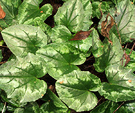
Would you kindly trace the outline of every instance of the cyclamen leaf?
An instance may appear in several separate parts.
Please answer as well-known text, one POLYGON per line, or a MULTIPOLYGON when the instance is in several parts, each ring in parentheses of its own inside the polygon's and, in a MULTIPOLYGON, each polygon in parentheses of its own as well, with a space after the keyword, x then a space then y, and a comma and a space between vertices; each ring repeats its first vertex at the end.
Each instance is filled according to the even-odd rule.
POLYGON ((99 57, 95 59, 94 68, 95 66, 96 71, 101 72, 103 72, 107 66, 115 64, 115 63, 123 65, 122 64, 122 58, 124 53, 123 51, 120 43, 119 40, 114 33, 111 32, 110 34, 110 38, 112 41, 113 45, 110 45, 108 41, 109 40, 106 40, 102 43, 104 44, 102 48, 103 48, 103 54, 99 57))
POLYGON ((28 104, 22 108, 16 108, 14 111, 14 113, 40 113, 39 105, 35 102, 32 102, 28 104))
POLYGON ((40 8, 39 9, 39 4, 44 0, 36 0, 32 1, 34 0, 31 0, 27 1, 29 0, 24 0, 22 4, 21 4, 19 8, 18 15, 19 24, 27 24, 34 25, 34 22, 39 21, 40 21, 44 22, 47 18, 48 17, 52 14, 52 6, 49 4, 47 4, 43 6, 40 8))
POLYGON ((91 51, 92 51, 94 57, 100 57, 103 53, 103 44, 99 38, 98 32, 94 29, 91 33, 90 35, 92 38, 92 47, 91 51))
POLYGON ((5 28, 11 25, 18 23, 16 17, 17 19, 18 9, 19 5, 20 7, 21 1, 22 0, 7 0, 9 1, 5 0, 0 0, 0 4, 2 8, 6 14, 6 17, 4 19, 0 19, 0 26, 3 28, 5 28))
POLYGON ((115 113, 128 113, 130 112, 126 112, 128 111, 122 106, 118 109, 117 108, 121 105, 119 105, 116 103, 108 100, 104 102, 97 107, 89 113, 112 113, 117 109, 117 110, 115 113))
POLYGON ((43 66, 45 65, 41 58, 38 57, 32 54, 28 54, 27 57, 23 58, 19 58, 14 60, 14 59, 4 64, 0 67, 0 88, 4 90, 7 94, 7 98, 10 98, 19 103, 29 102, 34 101, 40 98, 45 94, 47 87, 46 83, 42 80, 40 80, 37 78, 43 77, 46 73, 46 68, 43 66))
POLYGON ((68 28, 62 25, 58 25, 60 26, 57 26, 53 28, 52 27, 52 32, 51 36, 52 42, 57 43, 66 43, 70 44, 76 48, 77 48, 86 53, 92 45, 92 40, 91 36, 89 36, 84 40, 75 40, 71 41, 70 39, 74 38, 73 37, 73 36, 69 30, 68 29, 68 28))
POLYGON ((43 104, 40 108, 40 113, 67 113, 68 108, 67 107, 51 90, 47 90, 47 92, 45 96, 44 96, 42 100, 44 100, 45 97, 47 100, 47 102, 43 104))
POLYGON ((130 38, 134 38, 135 34, 135 30, 134 32, 135 26, 135 10, 133 9, 134 5, 132 4, 131 4, 130 0, 126 0, 121 2, 117 5, 117 13, 116 15, 118 16, 114 17, 114 18, 116 22, 117 23, 121 38, 123 44, 124 43, 128 41, 130 41, 130 38))
POLYGON ((129 102, 131 101, 127 102, 124 104, 125 109, 127 109, 128 113, 134 113, 135 111, 135 101, 133 101, 129 102))
POLYGON ((73 71, 72 73, 66 74, 62 77, 56 82, 56 89, 60 99, 70 108, 73 109, 78 112, 84 111, 88 111, 94 108, 97 104, 97 98, 94 93, 90 92, 93 91, 97 91, 99 89, 100 85, 101 84, 100 79, 88 72, 77 71, 73 71))
POLYGON ((89 1, 82 2, 87 6, 85 7, 83 7, 83 5, 81 1, 79 0, 69 0, 63 4, 63 6, 58 9, 58 11, 54 17, 55 21, 57 25, 63 25, 67 27, 71 32, 75 33, 81 30, 88 30, 88 29, 92 23, 90 20, 90 16, 86 15, 85 12, 87 13, 89 9, 90 7, 91 9, 91 5, 89 1))
POLYGON ((56 79, 56 80, 62 76, 64 74, 66 74, 72 72, 74 70, 79 70, 79 68, 75 65, 79 65, 84 63, 86 59, 84 54, 79 51, 74 47, 69 44, 55 43, 54 44, 50 44, 46 46, 45 47, 38 50, 36 54, 45 60, 46 63, 47 61, 47 66, 49 75, 56 79))
POLYGON ((2 31, 2 35, 4 39, 4 40, 9 48, 15 56, 25 56, 29 53, 31 53, 35 54, 37 50, 41 47, 45 46, 47 43, 47 37, 43 31, 38 27, 36 27, 29 25, 16 25, 9 27, 5 29, 2 31))
POLYGON ((99 91, 100 95, 104 95, 106 99, 107 99, 117 102, 121 101, 134 100, 135 98, 135 77, 132 71, 132 69, 126 69, 126 68, 121 66, 118 64, 113 64, 115 65, 108 66, 105 71, 106 71, 107 78, 109 82, 110 83, 103 83, 101 89, 99 91))

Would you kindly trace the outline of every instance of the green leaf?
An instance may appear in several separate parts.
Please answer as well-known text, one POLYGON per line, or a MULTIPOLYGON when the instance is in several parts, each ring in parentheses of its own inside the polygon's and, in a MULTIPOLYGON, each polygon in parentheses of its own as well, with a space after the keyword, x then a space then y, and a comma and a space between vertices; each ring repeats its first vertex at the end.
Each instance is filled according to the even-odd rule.
POLYGON ((39 105, 35 102, 32 102, 28 104, 24 107, 22 108, 16 108, 14 112, 15 113, 40 113, 39 105))
MULTIPOLYGON (((118 29, 120 33, 122 44, 130 41, 131 42, 130 38, 134 38, 135 36, 135 30, 134 32, 135 26, 135 9, 133 3, 132 5, 130 0, 124 0, 120 2, 116 5, 117 7, 117 11, 115 7, 115 10, 114 8, 110 9, 110 15, 112 15, 118 27, 118 29)), ((114 32, 117 34, 117 31, 116 28, 114 32)))
POLYGON ((0 61, 3 59, 2 52, 0 49, 0 61))
MULTIPOLYGON (((131 70, 135 71, 135 51, 132 51, 131 55, 130 56, 130 60, 126 67, 126 68, 133 69, 131 70)), ((127 48, 126 50, 126 54, 129 55, 131 50, 127 48)))
POLYGON ((57 43, 66 43, 70 44, 75 47, 81 50, 81 51, 86 53, 92 45, 92 39, 91 35, 89 36, 84 40, 75 40, 71 41, 69 40, 73 38, 73 36, 69 30, 68 29, 68 28, 62 25, 59 25, 55 27, 53 29, 52 27, 52 32, 51 36, 52 42, 57 43))
POLYGON ((92 49, 91 50, 94 57, 100 57, 103 53, 103 46, 102 48, 103 44, 99 38, 98 32, 94 29, 91 33, 92 41, 92 49))
MULTIPOLYGON (((93 110, 89 113, 113 113, 120 105, 117 103, 116 103, 108 100, 104 102, 98 106, 93 110)), ((115 113, 130 113, 128 112, 127 111, 123 106, 119 108, 115 113)))
POLYGON ((90 26, 93 23, 90 20, 90 19, 91 11, 93 11, 88 9, 91 9, 91 5, 89 1, 87 0, 83 1, 83 2, 82 4, 81 0, 69 0, 63 4, 63 6, 58 9, 58 11, 54 17, 55 21, 57 25, 63 25, 67 27, 71 32, 75 33, 81 30, 88 30, 90 26), (90 13, 90 15, 86 15, 88 14, 88 10, 90 13))
POLYGON ((103 83, 101 89, 99 91, 100 95, 104 95, 105 98, 116 102, 122 101, 133 100, 135 99, 135 76, 132 71, 132 69, 128 69, 117 64, 113 64, 115 65, 108 66, 105 71, 106 71, 106 75, 109 83, 103 83))
POLYGON ((17 19, 18 9, 19 5, 20 7, 21 1, 22 0, 0 0, 0 4, 2 8, 6 14, 6 15, 4 19, 0 19, 0 26, 3 28, 5 28, 11 25, 16 24, 18 23, 17 19))
POLYGON ((41 47, 45 46, 47 43, 47 37, 43 31, 38 27, 36 27, 29 25, 16 25, 9 27, 5 29, 2 31, 2 35, 4 39, 5 42, 9 48, 15 56, 25 56, 29 53, 31 53, 35 54, 36 51, 41 47))
POLYGON ((65 103, 66 103, 69 108, 73 109, 78 112, 84 111, 88 111, 94 108, 97 104, 97 98, 94 93, 90 92, 93 91, 97 91, 99 88, 101 83, 99 78, 98 78, 90 73, 85 71, 86 72, 80 71, 73 71, 72 73, 66 74, 62 77, 56 82, 56 89, 60 99, 65 103))
POLYGON ((38 57, 32 54, 28 54, 27 57, 23 58, 13 59, 2 65, 0 69, 0 88, 4 90, 7 94, 7 98, 10 98, 15 101, 19 103, 29 102, 34 101, 40 98, 45 94, 47 87, 46 83, 42 80, 37 79, 43 77, 46 73, 46 68, 43 66, 45 65, 41 58, 38 57))
POLYGON ((49 75, 56 79, 56 80, 62 76, 64 74, 66 74, 72 72, 74 70, 79 70, 79 68, 75 65, 79 65, 84 63, 86 59, 84 54, 79 51, 74 47, 69 44, 56 43, 55 45, 55 43, 53 44, 48 45, 43 48, 42 48, 37 51, 37 55, 43 58, 47 64, 46 64, 47 66, 49 75))
POLYGON ((43 28, 45 29, 43 26, 43 25, 47 26, 44 22, 51 14, 52 16, 52 11, 53 9, 51 5, 49 4, 47 4, 43 5, 40 9, 39 7, 40 3, 44 0, 33 0, 35 1, 31 0, 24 0, 22 4, 20 6, 18 12, 18 18, 19 24, 23 24, 34 25, 40 26, 43 30, 43 28))
POLYGON ((62 102, 52 91, 48 89, 46 94, 44 98, 42 99, 46 98, 48 101, 41 106, 40 109, 41 110, 40 113, 67 113, 68 109, 66 105, 63 103, 62 102))
POLYGON ((125 109, 127 109, 128 113, 134 113, 135 111, 135 101, 133 101, 129 102, 131 101, 127 102, 124 104, 125 109))
POLYGON ((92 12, 93 14, 92 9, 92 5, 90 1, 88 0, 81 0, 83 7, 84 11, 84 15, 83 26, 82 30, 85 31, 89 30, 90 26, 94 23, 91 21, 92 12))
MULTIPOLYGON (((119 40, 114 33, 111 32, 110 34, 110 38, 112 41, 113 45, 109 45, 111 44, 107 41, 109 40, 105 40, 103 43, 103 48, 102 46, 103 50, 103 53, 100 57, 96 58, 95 59, 94 68, 95 66, 96 71, 101 72, 103 72, 107 66, 117 63, 117 64, 121 64, 122 58, 124 53, 123 51, 120 43, 119 40)), ((123 63, 124 65, 124 62, 123 63)))

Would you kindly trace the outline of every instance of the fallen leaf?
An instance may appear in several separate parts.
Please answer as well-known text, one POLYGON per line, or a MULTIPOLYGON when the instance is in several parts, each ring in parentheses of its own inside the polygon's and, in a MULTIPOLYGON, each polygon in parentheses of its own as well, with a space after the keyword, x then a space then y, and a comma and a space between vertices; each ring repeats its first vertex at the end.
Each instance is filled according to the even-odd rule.
POLYGON ((81 31, 77 32, 75 36, 71 39, 70 38, 70 42, 72 40, 83 40, 87 38, 90 34, 92 31, 92 30, 88 31, 81 31))
POLYGON ((6 14, 3 10, 1 6, 0 7, 0 19, 3 19, 6 15, 6 14))

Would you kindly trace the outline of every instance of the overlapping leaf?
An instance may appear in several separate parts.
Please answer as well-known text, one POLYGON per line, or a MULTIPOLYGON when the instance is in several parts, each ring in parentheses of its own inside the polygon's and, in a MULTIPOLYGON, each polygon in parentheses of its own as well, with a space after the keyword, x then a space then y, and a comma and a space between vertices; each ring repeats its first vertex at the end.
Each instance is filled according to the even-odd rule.
MULTIPOLYGON (((119 39, 118 40, 115 34, 111 32, 110 35, 110 36, 111 41, 112 39, 113 45, 109 44, 109 43, 106 39, 103 43, 104 45, 102 47, 103 54, 99 57, 95 59, 94 68, 95 66, 96 71, 101 72, 103 72, 107 66, 117 63, 118 64, 122 64, 121 61, 122 63, 122 58, 124 53, 120 44, 119 39)), ((123 63, 124 65, 124 62, 123 63)))
POLYGON ((99 105, 98 107, 97 107, 94 110, 92 110, 92 112, 89 113, 113 113, 115 111, 115 113, 130 113, 122 106, 122 107, 120 107, 118 110, 117 108, 119 107, 120 105, 118 105, 119 104, 108 100, 99 105), (115 110, 116 110, 116 111, 115 110))
POLYGON ((73 72, 66 75, 66 74, 62 77, 56 82, 56 86, 57 92, 61 100, 68 105, 68 107, 77 111, 77 112, 84 111, 88 111, 92 109, 96 106, 97 102, 97 98, 94 93, 90 92, 93 91, 97 91, 100 87, 100 83, 101 85, 100 79, 88 72, 77 71, 73 71, 73 72))
POLYGON ((91 51, 92 51, 94 57, 100 57, 103 53, 103 44, 100 39, 97 31, 96 32, 95 28, 91 34, 92 38, 92 47, 91 51))
POLYGON ((92 10, 89 10, 92 8, 91 5, 90 1, 88 0, 83 1, 79 0, 68 0, 68 1, 64 3, 62 7, 59 8, 57 14, 55 16, 55 21, 57 25, 63 25, 67 27, 71 32, 75 33, 81 30, 88 30, 90 26, 92 23, 90 19, 92 10), (89 12, 89 16, 88 14, 89 12))
POLYGON ((60 25, 55 27, 52 29, 52 35, 51 36, 52 42, 57 43, 66 43, 70 44, 75 47, 79 49, 84 52, 87 52, 92 45, 92 38, 90 34, 86 39, 82 39, 81 38, 81 37, 79 37, 77 38, 81 40, 70 40, 71 39, 74 37, 68 29, 69 28, 64 27, 66 26, 60 25))
POLYGON ((32 102, 28 104, 24 107, 22 108, 16 108, 14 112, 15 113, 31 113, 29 112, 34 113, 40 113, 39 105, 35 102, 32 102))
POLYGON ((74 47, 69 44, 56 43, 55 45, 55 43, 53 44, 48 45, 43 48, 42 48, 37 51, 37 55, 41 57, 47 62, 47 66, 49 75, 50 75, 54 78, 56 79, 60 78, 63 74, 66 74, 72 72, 74 70, 79 70, 79 68, 75 65, 79 65, 85 62, 86 59, 84 54, 79 51, 74 47))
POLYGON ((18 7, 20 6, 21 2, 21 0, 9 0, 11 1, 7 0, 9 1, 5 0, 0 0, 0 4, 5 13, 6 13, 6 17, 4 19, 0 19, 0 27, 5 28, 11 25, 18 23, 17 21, 18 7))
POLYGON ((26 56, 29 52, 35 54, 36 51, 41 47, 46 45, 47 43, 47 37, 43 31, 38 27, 36 27, 29 25, 16 25, 9 27, 2 31, 2 35, 7 45, 15 56, 26 56))
POLYGON ((47 90, 47 92, 44 98, 43 97, 43 101, 45 98, 47 101, 47 102, 43 104, 40 108, 41 112, 40 110, 40 113, 66 113, 68 109, 66 105, 52 92, 49 90, 47 90))
POLYGON ((52 14, 52 6, 50 4, 46 4, 44 5, 40 8, 39 9, 39 4, 44 0, 36 0, 32 1, 34 0, 31 0, 27 1, 29 0, 24 0, 22 4, 20 6, 18 12, 18 18, 19 24, 27 24, 40 26, 43 30, 48 30, 44 28, 46 27, 43 27, 43 25, 48 27, 50 26, 47 26, 44 22, 47 18, 48 17, 52 14))
POLYGON ((10 61, 4 64, 0 67, 0 88, 4 90, 7 94, 7 98, 10 98, 17 102, 22 103, 27 102, 34 101, 40 98, 45 94, 47 86, 45 82, 41 80, 38 79, 46 74, 46 68, 43 66, 45 65, 41 58, 39 58, 36 56, 32 54, 28 54, 28 56, 24 58, 20 58, 13 60, 10 61))

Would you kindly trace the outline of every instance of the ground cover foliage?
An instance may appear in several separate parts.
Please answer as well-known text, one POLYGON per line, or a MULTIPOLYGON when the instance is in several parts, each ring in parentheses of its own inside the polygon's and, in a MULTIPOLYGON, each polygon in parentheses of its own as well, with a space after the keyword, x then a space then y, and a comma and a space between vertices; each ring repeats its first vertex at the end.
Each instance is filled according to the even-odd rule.
POLYGON ((135 77, 134 73, 135 69, 135 54, 134 50, 135 42, 135 6, 134 1, 126 0, 113 0, 109 1, 87 0, 65 0, 61 1, 57 0, 48 0, 0 0, 0 31, 1 35, 0 40, 0 105, 0 112, 5 113, 78 113, 86 112, 91 113, 135 113, 135 77))

